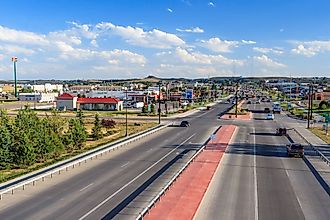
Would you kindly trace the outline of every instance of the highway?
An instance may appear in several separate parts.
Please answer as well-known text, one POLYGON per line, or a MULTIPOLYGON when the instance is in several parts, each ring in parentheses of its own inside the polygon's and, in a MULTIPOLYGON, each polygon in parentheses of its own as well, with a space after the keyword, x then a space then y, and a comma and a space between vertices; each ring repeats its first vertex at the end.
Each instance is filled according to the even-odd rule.
MULTIPOLYGON (((309 219, 330 219, 330 200, 328 195, 319 183, 305 163, 301 158, 287 158, 285 145, 290 142, 285 136, 274 136, 275 129, 287 118, 282 115, 275 115, 275 121, 264 120, 265 114, 255 112, 254 117, 251 121, 232 122, 239 125, 237 134, 227 151, 220 164, 205 196, 195 216, 196 220, 213 219, 309 219)), ((269 103, 265 104, 251 104, 246 107, 257 112, 265 107, 270 107, 269 103)))
MULTIPOLYGON (((229 104, 218 104, 210 110, 200 111, 184 119, 190 121, 191 126, 187 128, 175 127, 169 127, 159 132, 111 153, 56 176, 43 182, 38 182, 35 187, 29 186, 24 190, 18 192, 13 195, 6 195, 4 199, 0 202, 0 219, 99 219, 103 218, 107 219, 114 218, 138 196, 148 185, 153 183, 153 178, 161 175, 174 164, 183 164, 184 161, 189 159, 198 148, 207 140, 210 135, 220 124, 217 115, 222 112, 230 106, 229 104)), ((149 201, 146 200, 136 208, 133 214, 126 214, 126 218, 131 219, 135 217, 138 213, 149 201)), ((157 191, 152 194, 156 195, 157 191)))

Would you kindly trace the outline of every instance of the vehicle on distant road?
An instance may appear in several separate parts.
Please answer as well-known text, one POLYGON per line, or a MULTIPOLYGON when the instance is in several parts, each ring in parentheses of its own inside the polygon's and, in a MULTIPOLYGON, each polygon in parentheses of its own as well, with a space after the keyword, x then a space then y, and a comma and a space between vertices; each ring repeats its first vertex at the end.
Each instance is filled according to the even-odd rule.
POLYGON ((206 109, 206 110, 210 110, 211 108, 211 106, 207 106, 206 109))
POLYGON ((276 135, 283 136, 281 135, 286 135, 287 133, 287 129, 283 127, 279 127, 281 128, 277 128, 276 131, 276 135))
POLYGON ((281 107, 279 102, 274 102, 272 108, 272 112, 275 113, 281 113, 281 107))
POLYGON ((251 104, 251 103, 250 99, 248 102, 247 100, 247 104, 251 104))
POLYGON ((303 157, 304 153, 304 147, 300 144, 296 143, 292 143, 287 145, 287 153, 289 157, 294 156, 296 156, 303 157))
POLYGON ((258 100, 257 99, 256 104, 260 104, 260 101, 258 100))
POLYGON ((270 113, 270 108, 266 107, 265 109, 264 107, 264 112, 266 113, 270 113))
POLYGON ((268 113, 270 114, 267 114, 266 119, 269 120, 274 120, 274 115, 272 113, 268 113))
POLYGON ((191 124, 187 121, 181 121, 180 126, 181 127, 189 127, 190 125, 191 124))

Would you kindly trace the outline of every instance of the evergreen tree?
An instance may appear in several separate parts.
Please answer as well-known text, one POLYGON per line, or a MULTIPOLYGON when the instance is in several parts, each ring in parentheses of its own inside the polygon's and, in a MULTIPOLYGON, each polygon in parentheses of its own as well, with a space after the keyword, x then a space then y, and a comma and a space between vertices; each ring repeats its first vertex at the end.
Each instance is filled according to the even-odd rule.
POLYGON ((84 125, 83 117, 84 117, 83 113, 81 109, 78 110, 76 115, 79 120, 82 126, 83 125, 84 125))
POLYGON ((73 150, 74 149, 82 149, 83 146, 87 139, 88 135, 85 128, 81 123, 79 119, 71 119, 70 121, 68 141, 72 143, 73 150))
POLYGON ((92 136, 94 140, 99 140, 103 136, 102 132, 101 128, 102 130, 101 122, 99 118, 99 115, 97 114, 95 114, 94 127, 92 129, 92 136))
POLYGON ((13 142, 13 138, 11 133, 7 126, 3 124, 1 124, 0 127, 0 169, 6 169, 10 168, 13 161, 13 154, 12 150, 13 142))

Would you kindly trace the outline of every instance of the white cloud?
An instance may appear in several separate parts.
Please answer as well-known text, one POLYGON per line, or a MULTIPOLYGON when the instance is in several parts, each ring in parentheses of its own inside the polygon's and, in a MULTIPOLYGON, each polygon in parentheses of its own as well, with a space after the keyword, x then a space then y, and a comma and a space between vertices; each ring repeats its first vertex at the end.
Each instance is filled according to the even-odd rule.
POLYGON ((156 29, 149 31, 145 31, 141 28, 128 26, 127 27, 114 25, 108 22, 109 23, 100 23, 95 26, 101 32, 117 35, 125 39, 127 43, 137 46, 143 47, 163 49, 167 49, 171 48, 175 46, 183 46, 186 42, 174 34, 169 33, 156 29))
POLYGON ((43 45, 48 43, 48 41, 46 40, 44 35, 40 35, 32 32, 22 31, 20 31, 8 28, 0 25, 0 41, 18 44, 38 45, 43 45))
POLYGON ((208 4, 209 6, 214 7, 215 7, 215 4, 214 3, 210 1, 208 4))
POLYGON ((169 8, 167 8, 167 11, 171 13, 173 12, 173 10, 169 8))
POLYGON ((283 54, 284 53, 283 50, 281 50, 276 48, 272 49, 274 48, 268 48, 254 47, 253 49, 254 51, 266 54, 269 53, 279 54, 283 54))
POLYGON ((260 63, 269 67, 278 68, 282 68, 287 66, 283 64, 272 60, 272 59, 265 55, 260 55, 262 56, 254 56, 253 59, 254 60, 260 63))
POLYGON ((30 55, 36 52, 34 50, 19 46, 10 44, 8 44, 1 46, 0 44, 0 50, 6 53, 6 54, 13 55, 22 54, 26 55, 30 55))
POLYGON ((248 44, 246 45, 251 44, 256 44, 256 42, 251 40, 242 40, 242 42, 241 40, 242 44, 248 44))
POLYGON ((231 52, 233 48, 235 48, 241 45, 248 45, 257 43, 255 41, 247 40, 236 41, 222 40, 221 39, 216 37, 217 38, 211 38, 208 40, 201 40, 200 42, 200 46, 204 47, 212 51, 217 52, 231 52))
POLYGON ((309 57, 311 57, 317 54, 322 52, 326 52, 330 51, 330 40, 326 41, 315 41, 297 42, 292 42, 298 46, 290 51, 293 52, 291 53, 302 55, 309 57))
POLYGON ((198 52, 191 52, 185 49, 179 47, 177 48, 176 48, 175 52, 179 59, 185 63, 202 64, 206 64, 208 65, 213 64, 232 65, 232 64, 239 65, 243 65, 244 62, 242 61, 237 60, 229 59, 221 55, 211 55, 205 54, 198 52))
POLYGON ((212 51, 217 52, 231 52, 232 48, 238 47, 239 43, 238 41, 232 41, 222 40, 218 38, 211 38, 208 40, 201 40, 200 43, 201 46, 206 48, 212 51))
POLYGON ((203 33, 204 31, 204 30, 198 27, 193 27, 195 28, 187 29, 181 29, 177 28, 176 30, 180 32, 196 33, 203 33))

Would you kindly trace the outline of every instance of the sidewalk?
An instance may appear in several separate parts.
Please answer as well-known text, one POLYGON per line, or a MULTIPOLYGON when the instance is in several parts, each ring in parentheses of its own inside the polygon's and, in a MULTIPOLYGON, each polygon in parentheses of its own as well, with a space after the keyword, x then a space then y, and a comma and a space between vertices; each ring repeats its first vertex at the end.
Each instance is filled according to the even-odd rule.
POLYGON ((321 152, 329 159, 330 159, 330 145, 329 145, 310 131, 305 128, 296 126, 295 128, 297 131, 299 133, 311 144, 315 147, 321 152))
MULTIPOLYGON (((305 150, 305 155, 304 159, 307 165, 311 170, 320 183, 327 192, 330 193, 330 166, 319 157, 316 153, 311 147, 307 147, 305 150)), ((295 142, 302 143, 306 142, 304 141, 302 137, 305 139, 311 144, 324 154, 329 160, 330 156, 330 145, 327 144, 322 140, 307 129, 306 128, 297 126, 295 130, 303 137, 297 135, 299 134, 294 135, 293 131, 289 133, 289 135, 292 139, 295 142)))

